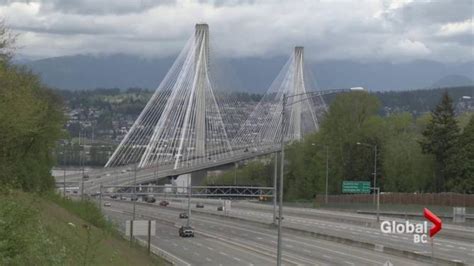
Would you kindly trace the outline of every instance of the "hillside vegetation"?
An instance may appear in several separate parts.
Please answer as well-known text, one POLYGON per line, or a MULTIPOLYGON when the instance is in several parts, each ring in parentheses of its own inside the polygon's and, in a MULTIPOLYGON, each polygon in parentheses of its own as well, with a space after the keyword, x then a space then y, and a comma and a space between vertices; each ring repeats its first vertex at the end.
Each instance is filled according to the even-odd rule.
POLYGON ((0 265, 167 265, 167 263, 159 258, 148 256, 145 250, 140 248, 131 248, 128 242, 116 235, 110 227, 101 216, 88 215, 87 212, 100 213, 98 209, 91 203, 85 205, 81 202, 63 201, 53 195, 46 198, 31 194, 15 191, 2 191, 0 195, 0 251, 0 265), (80 218, 75 213, 85 216, 90 222, 80 218), (63 206, 67 206, 67 210, 54 202, 58 202, 63 206))

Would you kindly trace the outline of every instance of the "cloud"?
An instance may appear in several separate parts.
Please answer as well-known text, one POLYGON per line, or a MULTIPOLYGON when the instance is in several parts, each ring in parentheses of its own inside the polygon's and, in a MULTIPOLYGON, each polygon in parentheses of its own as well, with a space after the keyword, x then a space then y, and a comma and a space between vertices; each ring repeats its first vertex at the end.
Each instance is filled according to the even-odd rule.
POLYGON ((38 57, 46 57, 86 53, 99 54, 124 53, 150 57, 163 57, 177 54, 191 35, 195 23, 206 22, 210 25, 212 47, 219 56, 230 57, 265 57, 289 55, 293 46, 302 45, 306 47, 306 55, 309 60, 348 59, 367 61, 379 60, 404 61, 423 58, 455 62, 473 59, 465 56, 473 49, 472 36, 472 1, 427 1, 393 0, 335 1, 321 0, 317 1, 265 0, 258 1, 248 0, 166 0, 162 1, 144 0, 83 0, 7 1, 0 1, 0 14, 11 28, 20 34, 18 41, 22 55, 38 57))

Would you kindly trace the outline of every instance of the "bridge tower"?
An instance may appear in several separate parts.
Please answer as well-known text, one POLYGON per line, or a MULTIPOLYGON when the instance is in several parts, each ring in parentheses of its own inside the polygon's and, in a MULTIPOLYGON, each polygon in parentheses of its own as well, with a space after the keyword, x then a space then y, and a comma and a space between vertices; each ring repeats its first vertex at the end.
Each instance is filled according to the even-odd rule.
POLYGON ((195 57, 194 61, 195 67, 195 75, 197 79, 196 86, 196 121, 195 125, 196 139, 196 154, 199 156, 205 156, 205 141, 206 139, 205 132, 206 104, 205 87, 209 79, 208 74, 209 44, 209 29, 208 24, 196 24, 195 29, 195 57))
MULTIPOLYGON (((294 48, 294 68, 293 89, 292 94, 295 95, 301 94, 305 92, 304 77, 304 47, 298 46, 294 48)), ((292 109, 291 116, 293 117, 289 120, 293 122, 292 128, 293 136, 293 140, 299 140, 302 138, 301 129, 302 102, 302 98, 307 97, 303 95, 293 97, 296 103, 295 103, 292 109)))
POLYGON ((208 163, 212 161, 229 155, 232 150, 215 96, 209 67, 209 26, 205 24, 196 24, 193 34, 188 42, 131 128, 127 133, 107 163, 106 167, 137 164, 139 168, 153 167, 158 166, 169 169, 187 168, 208 163))
POLYGON ((254 147, 257 143, 261 146, 267 145, 271 146, 279 143, 283 131, 285 141, 288 142, 300 140, 307 134, 319 130, 317 115, 326 110, 326 106, 322 97, 318 96, 313 97, 305 93, 315 90, 315 84, 311 84, 311 74, 308 78, 309 71, 305 69, 304 56, 304 47, 298 46, 294 48, 291 56, 259 103, 239 130, 238 134, 232 141, 234 149, 248 149, 254 147), (282 104, 284 97, 287 97, 287 102, 285 106, 285 123, 282 130, 282 104))

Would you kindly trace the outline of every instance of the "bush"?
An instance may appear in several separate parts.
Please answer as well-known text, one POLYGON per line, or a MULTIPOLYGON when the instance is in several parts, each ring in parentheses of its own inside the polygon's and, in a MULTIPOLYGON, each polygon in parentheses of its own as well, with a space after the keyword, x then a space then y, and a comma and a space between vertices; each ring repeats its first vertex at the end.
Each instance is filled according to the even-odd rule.
POLYGON ((40 220, 38 211, 34 209, 34 202, 27 198, 23 197, 15 192, 0 192, 0 222, 0 265, 63 265, 65 260, 65 253, 63 247, 55 240, 48 236, 40 220))
POLYGON ((75 214, 84 220, 99 228, 104 229, 109 232, 113 232, 113 225, 105 219, 100 210, 94 202, 88 200, 82 201, 77 201, 66 198, 52 192, 45 195, 45 199, 46 198, 52 201, 67 210, 75 214))

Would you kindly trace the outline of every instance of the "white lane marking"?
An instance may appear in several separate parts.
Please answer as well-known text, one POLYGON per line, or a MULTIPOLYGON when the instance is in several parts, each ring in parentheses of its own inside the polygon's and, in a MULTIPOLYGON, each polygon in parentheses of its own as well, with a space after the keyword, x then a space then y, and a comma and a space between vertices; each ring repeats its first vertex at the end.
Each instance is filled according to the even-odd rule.
POLYGON ((258 237, 257 238, 258 240, 262 240, 264 238, 258 237))
POLYGON ((221 252, 218 253, 224 256, 228 256, 228 254, 224 252, 221 251, 221 252))
POLYGON ((450 248, 454 248, 454 246, 450 245, 445 245, 450 248))
POLYGON ((240 258, 234 257, 233 258, 233 259, 240 262, 242 260, 240 258))
POLYGON ((329 260, 332 260, 332 257, 327 255, 323 255, 323 257, 329 260))
POLYGON ((207 247, 208 249, 212 251, 213 250, 215 250, 211 247, 207 247))
POLYGON ((347 261, 343 261, 346 263, 350 265, 356 265, 354 263, 347 261))
POLYGON ((177 247, 178 245, 176 243, 172 243, 173 245, 173 246, 177 247))
POLYGON ((206 258, 205 257, 206 261, 211 262, 213 260, 207 257, 206 258))
POLYGON ((202 245, 203 244, 199 243, 195 242, 197 243, 193 242, 193 243, 197 244, 196 245, 201 247, 202 245))
POLYGON ((468 250, 464 247, 459 247, 459 249, 466 250, 468 250))

